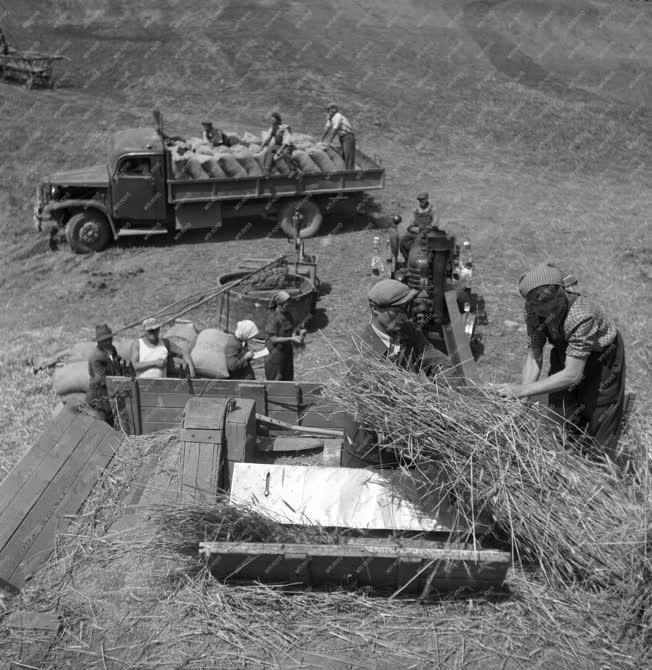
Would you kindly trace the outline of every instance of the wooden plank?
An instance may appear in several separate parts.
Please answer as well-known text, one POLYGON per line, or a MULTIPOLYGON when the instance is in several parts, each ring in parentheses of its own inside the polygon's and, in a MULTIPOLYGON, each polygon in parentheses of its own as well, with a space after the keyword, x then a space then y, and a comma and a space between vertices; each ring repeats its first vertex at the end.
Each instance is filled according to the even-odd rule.
MULTIPOLYGON (((0 518, 0 552, 4 550, 6 544, 29 512, 39 499, 41 494, 49 484, 75 449, 80 441, 96 421, 90 417, 75 413, 73 422, 68 429, 48 452, 37 468, 32 471, 29 478, 6 507, 0 518)), ((70 410, 64 409, 57 419, 70 410)))
POLYGON ((416 558, 420 560, 455 561, 510 566, 513 558, 509 552, 490 549, 459 549, 435 547, 404 547, 397 543, 391 544, 376 544, 371 537, 365 545, 341 544, 281 543, 251 542, 199 542, 199 554, 206 557, 233 553, 253 556, 274 554, 283 556, 342 557, 364 558, 371 556, 378 558, 390 558, 394 560, 408 558, 416 558))
POLYGON ((194 397, 188 393, 183 392, 175 393, 151 393, 141 392, 140 396, 142 407, 161 408, 178 408, 183 409, 188 401, 190 399, 194 397))
POLYGON ((502 585, 511 562, 511 556, 506 552, 478 551, 451 551, 443 549, 405 549, 398 547, 375 546, 371 543, 363 547, 351 547, 336 545, 211 542, 200 542, 199 554, 207 557, 209 567, 214 576, 223 580, 247 580, 298 583, 327 584, 358 587, 367 586, 395 591, 397 582, 403 586, 405 593, 420 593, 426 577, 434 572, 431 587, 432 592, 456 591, 461 588, 479 590, 502 585), (424 564, 430 567, 423 571, 424 564))
MULTIPOLYGON (((31 503, 29 510, 25 515, 25 507, 19 512, 24 515, 21 522, 13 527, 13 532, 0 553, 0 575, 12 575, 50 519, 53 513, 67 497, 80 472, 111 429, 105 422, 93 420, 89 429, 84 431, 84 435, 76 440, 70 450, 64 441, 61 446, 64 453, 68 453, 66 459, 45 485, 36 493, 37 499, 31 503)), ((75 424, 68 433, 73 433, 75 424)), ((7 581, 13 582, 11 578, 7 581)))
POLYGON ((144 434, 149 434, 160 431, 179 427, 179 422, 151 422, 143 422, 142 429, 144 434))
POLYGON ((459 365, 465 378, 472 380, 477 379, 478 373, 477 365, 474 359, 470 348, 469 339, 465 332, 464 325, 464 317, 459 311, 456 292, 451 290, 444 293, 445 301, 450 321, 450 323, 444 327, 444 335, 449 356, 455 365, 459 365))
POLYGON ((228 398, 217 398, 197 397, 189 399, 184 412, 183 427, 187 429, 222 429, 228 404, 228 398))
POLYGON ((144 407, 141 409, 142 421, 143 427, 146 422, 167 423, 179 426, 181 425, 183 414, 183 408, 160 408, 144 407))
POLYGON ((246 398, 254 400, 256 404, 256 412, 259 413, 265 414, 267 410, 267 396, 266 389, 264 384, 257 384, 253 382, 242 382, 240 385, 240 395, 242 398, 246 398))
POLYGON ((308 427, 316 427, 336 429, 342 429, 345 424, 345 419, 348 413, 343 410, 331 411, 321 406, 311 408, 301 414, 299 418, 299 424, 308 427))
POLYGON ((12 583, 22 584, 24 580, 32 575, 46 560, 56 541, 56 533, 68 525, 70 519, 65 519, 65 515, 75 515, 81 508, 84 502, 95 485, 101 473, 109 464, 119 448, 122 441, 121 435, 107 426, 108 430, 105 436, 81 470, 73 483, 68 489, 64 498, 52 514, 39 535, 27 552, 21 564, 11 577, 12 583))
POLYGON ((4 510, 10 505, 23 487, 38 469, 43 461, 69 428, 77 414, 67 408, 62 410, 53 421, 47 424, 37 441, 23 456, 8 474, 0 483, 0 520, 4 510))
POLYGON ((296 397, 297 390, 301 388, 297 382, 277 381, 266 381, 267 392, 269 397, 273 398, 277 396, 285 396, 296 397))
POLYGON ((298 413, 294 411, 282 409, 268 410, 267 416, 273 419, 277 419, 289 423, 293 425, 298 425, 298 413))
POLYGON ((181 428, 179 435, 179 440, 187 442, 208 443, 215 443, 222 440, 223 432, 221 429, 207 430, 209 429, 193 429, 181 428))
POLYGON ((201 394, 203 396, 211 396, 226 397, 229 395, 239 396, 240 392, 239 385, 241 380, 209 380, 201 394))

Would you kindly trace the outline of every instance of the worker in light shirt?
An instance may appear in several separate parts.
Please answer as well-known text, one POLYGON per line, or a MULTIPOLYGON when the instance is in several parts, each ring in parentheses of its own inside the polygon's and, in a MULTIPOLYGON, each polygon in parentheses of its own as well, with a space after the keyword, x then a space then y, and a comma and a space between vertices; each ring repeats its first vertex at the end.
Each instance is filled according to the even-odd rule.
POLYGON ((355 170, 355 150, 356 142, 352 127, 348 120, 339 110, 338 106, 331 102, 327 107, 328 113, 328 117, 323 135, 321 140, 323 143, 330 132, 331 136, 327 143, 330 144, 336 135, 339 136, 342 153, 346 168, 346 170, 355 170))

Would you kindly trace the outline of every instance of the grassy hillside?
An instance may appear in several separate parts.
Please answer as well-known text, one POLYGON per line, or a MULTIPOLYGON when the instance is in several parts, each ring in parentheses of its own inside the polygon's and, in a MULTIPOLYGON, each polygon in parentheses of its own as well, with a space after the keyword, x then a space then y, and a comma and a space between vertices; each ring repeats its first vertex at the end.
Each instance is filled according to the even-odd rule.
MULTIPOLYGON (((151 108, 160 107, 170 129, 191 133, 206 116, 234 130, 263 129, 268 110, 278 107, 298 131, 319 132, 326 102, 335 98, 354 122, 362 148, 380 157, 387 169, 387 188, 380 198, 388 213, 408 211, 418 190, 427 189, 443 212, 442 222, 450 232, 473 241, 478 288, 486 295, 491 320, 481 372, 486 380, 517 377, 523 349, 522 334, 503 332, 502 320, 521 317, 522 304, 514 285, 525 267, 547 258, 576 273, 586 293, 602 302, 619 323, 627 341, 630 386, 649 398, 650 347, 647 343, 650 306, 650 189, 644 161, 650 156, 650 37, 652 23, 647 2, 544 1, 327 1, 251 0, 247 2, 143 1, 139 3, 62 0, 46 4, 26 1, 11 9, 2 24, 16 46, 65 54, 56 90, 29 91, 11 83, 1 85, 3 155, 0 197, 0 228, 4 240, 0 287, 6 306, 2 327, 5 361, 18 377, 23 356, 51 351, 90 333, 94 322, 107 319, 114 327, 137 318, 145 308, 161 306, 228 271, 238 257, 285 252, 286 242, 257 225, 243 235, 235 224, 210 243, 186 236, 177 243, 120 245, 88 259, 48 251, 31 227, 34 187, 43 173, 103 161, 103 143, 114 129, 149 123, 151 108), (92 273, 105 273, 103 284, 92 273)), ((321 302, 329 321, 323 334, 339 347, 365 324, 372 232, 336 215, 308 250, 319 254, 320 276, 334 288, 321 302)), ((329 344, 315 335, 299 365, 301 377, 316 376, 331 357, 329 344)), ((20 416, 12 396, 35 383, 46 392, 48 379, 5 377, 6 421, 11 427, 20 416)), ((9 462, 15 459, 41 423, 33 420, 26 435, 6 441, 9 462)), ((42 419, 46 396, 36 394, 32 412, 42 419)))

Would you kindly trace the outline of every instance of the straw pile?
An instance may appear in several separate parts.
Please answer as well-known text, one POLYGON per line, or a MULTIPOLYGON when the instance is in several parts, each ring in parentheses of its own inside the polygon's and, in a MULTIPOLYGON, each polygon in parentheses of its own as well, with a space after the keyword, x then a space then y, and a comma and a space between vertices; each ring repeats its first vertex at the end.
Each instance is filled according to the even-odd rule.
POLYGON ((288 528, 221 500, 215 508, 205 509, 168 504, 140 510, 128 525, 120 525, 126 493, 143 476, 142 465, 153 456, 163 462, 176 447, 177 431, 127 438, 61 543, 49 566, 11 607, 34 612, 56 610, 63 624, 56 640, 43 639, 44 657, 37 662, 25 660, 26 650, 34 648, 34 633, 4 628, 0 613, 0 656, 5 662, 22 661, 21 667, 61 668, 66 667, 152 669, 156 668, 313 667, 394 667, 516 670, 523 667, 632 670, 649 666, 650 652, 644 645, 645 629, 626 594, 609 590, 610 598, 572 586, 556 589, 524 576, 512 575, 508 594, 496 594, 472 600, 449 599, 424 606, 412 599, 377 598, 366 592, 319 592, 272 585, 223 586, 209 575, 195 556, 197 543, 205 539, 337 542, 337 538, 318 529, 288 528))
POLYGON ((584 580, 593 587, 621 583, 640 562, 645 546, 646 524, 640 489, 627 485, 612 465, 587 460, 558 428, 553 426, 516 400, 508 401, 477 388, 447 386, 420 379, 363 352, 351 362, 356 374, 328 383, 330 396, 353 410, 362 427, 377 432, 379 444, 395 453, 412 466, 409 470, 416 497, 427 506, 430 497, 443 492, 455 501, 460 513, 472 521, 488 511, 495 521, 497 537, 509 540, 515 559, 523 565, 535 564, 551 584, 584 580))

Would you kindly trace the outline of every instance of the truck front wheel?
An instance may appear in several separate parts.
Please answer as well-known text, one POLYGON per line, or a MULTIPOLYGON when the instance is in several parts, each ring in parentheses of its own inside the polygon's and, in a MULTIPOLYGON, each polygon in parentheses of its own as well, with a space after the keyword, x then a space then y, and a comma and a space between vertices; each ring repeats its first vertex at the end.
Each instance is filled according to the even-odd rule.
POLYGON ((101 251, 107 247, 111 239, 111 229, 108 221, 102 213, 92 210, 74 214, 68 221, 66 225, 66 238, 72 250, 76 253, 89 253, 95 251, 101 251))
POLYGON ((280 215, 279 224, 284 233, 290 238, 294 238, 294 227, 293 216, 294 212, 298 210, 302 215, 302 219, 299 234, 300 239, 304 239, 312 237, 316 235, 320 229, 323 219, 322 213, 318 205, 314 202, 310 200, 292 201, 284 204, 281 210, 280 215))

